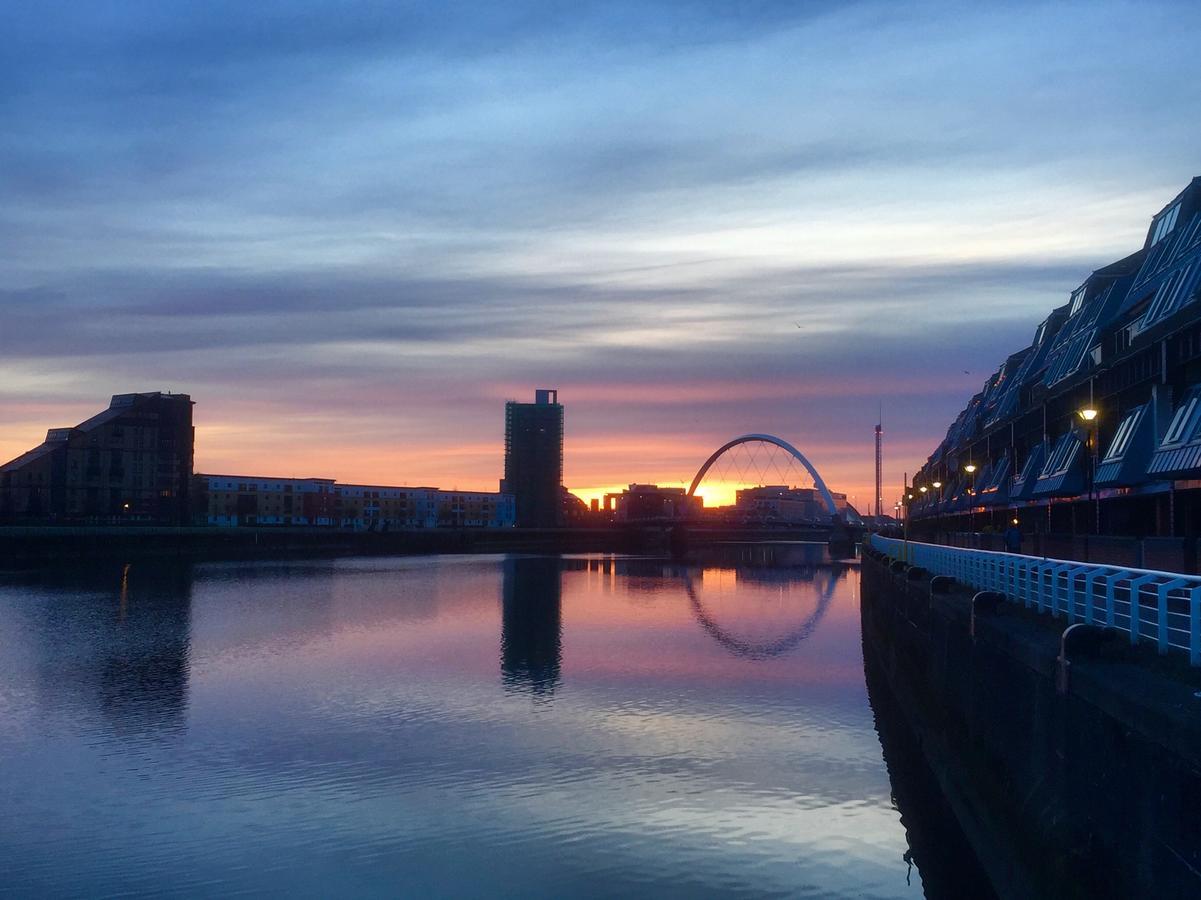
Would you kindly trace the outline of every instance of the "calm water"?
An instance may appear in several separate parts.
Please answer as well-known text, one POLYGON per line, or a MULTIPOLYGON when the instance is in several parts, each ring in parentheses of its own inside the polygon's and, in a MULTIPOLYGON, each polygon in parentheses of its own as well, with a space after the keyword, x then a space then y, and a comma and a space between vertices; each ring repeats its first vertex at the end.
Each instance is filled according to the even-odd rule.
POLYGON ((877 687, 869 701, 860 635, 857 567, 822 564, 820 546, 731 548, 695 564, 613 557, 439 557, 169 566, 146 564, 0 576, 0 892, 18 896, 253 893, 378 896, 487 894, 493 896, 777 894, 793 896, 917 897, 984 890, 941 803, 888 726, 877 687))

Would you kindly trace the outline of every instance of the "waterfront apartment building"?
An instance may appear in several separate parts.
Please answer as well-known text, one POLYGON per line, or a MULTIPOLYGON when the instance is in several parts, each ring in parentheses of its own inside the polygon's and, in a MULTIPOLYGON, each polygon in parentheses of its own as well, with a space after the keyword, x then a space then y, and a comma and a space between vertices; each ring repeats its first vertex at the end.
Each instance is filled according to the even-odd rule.
POLYGON ((1201 531, 1201 290, 1201 178, 1196 178, 1151 217, 1143 245, 1126 257, 1089 273, 1037 327, 1031 344, 1010 354, 960 413, 905 493, 910 518, 944 530, 1000 529, 1015 517, 1026 531, 1189 537, 1201 531))
POLYGON ((501 493, 513 495, 516 505, 516 523, 523 527, 558 527, 564 522, 562 493, 564 423, 562 406, 558 401, 556 389, 537 389, 534 403, 507 402, 505 408, 505 459, 501 493))
POLYGON ((193 405, 189 395, 149 392, 113 395, 108 408, 75 426, 49 429, 45 442, 0 467, 0 521, 23 523, 134 523, 182 524, 191 520, 190 493, 194 446, 193 405))
POLYGON ((323 478, 290 478, 213 474, 201 474, 194 477, 199 523, 222 526, 300 526, 382 531, 446 527, 463 528, 504 528, 514 525, 515 507, 512 496, 489 492, 443 491, 437 488, 346 484, 323 478))

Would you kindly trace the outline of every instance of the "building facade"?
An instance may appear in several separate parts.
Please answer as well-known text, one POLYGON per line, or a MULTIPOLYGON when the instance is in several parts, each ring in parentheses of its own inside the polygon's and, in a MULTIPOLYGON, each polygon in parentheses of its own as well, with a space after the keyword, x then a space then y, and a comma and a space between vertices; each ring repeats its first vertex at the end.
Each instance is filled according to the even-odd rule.
MULTIPOLYGON (((735 514, 744 522, 770 524, 829 524, 830 514, 824 499, 816 488, 800 488, 781 485, 771 485, 741 489, 736 492, 735 514)), ((831 492, 835 507, 843 521, 854 523, 859 521, 858 513, 849 505, 845 493, 831 492)))
POLYGON ((183 525, 191 520, 190 490, 194 448, 193 403, 188 395, 151 392, 113 395, 107 409, 73 427, 49 429, 44 443, 0 467, 0 522, 98 523, 137 522, 183 525))
POLYGON ((202 474, 194 477, 199 523, 221 526, 300 526, 375 531, 403 530, 445 527, 464 528, 505 528, 514 525, 515 507, 512 496, 489 492, 442 491, 437 488, 339 484, 334 479, 202 474))
POLYGON ((1195 535, 1201 527, 1201 296, 1201 177, 1196 179, 1152 216, 1143 245, 1130 255, 1091 273, 1037 326, 1032 343, 1009 356, 962 411, 906 491, 909 518, 955 529, 999 528, 1013 519, 1034 531, 1174 536, 1195 535))
POLYGON ((535 403, 506 402, 505 411, 505 461, 501 492, 513 495, 516 505, 516 523, 522 527, 555 528, 563 524, 562 484, 564 419, 562 405, 558 402, 556 389, 538 389, 535 394, 535 403))
POLYGON ((663 487, 653 484, 631 484, 620 493, 604 495, 604 509, 613 511, 613 520, 622 522, 693 519, 699 516, 703 508, 703 499, 698 496, 688 496, 686 489, 681 487, 663 487))

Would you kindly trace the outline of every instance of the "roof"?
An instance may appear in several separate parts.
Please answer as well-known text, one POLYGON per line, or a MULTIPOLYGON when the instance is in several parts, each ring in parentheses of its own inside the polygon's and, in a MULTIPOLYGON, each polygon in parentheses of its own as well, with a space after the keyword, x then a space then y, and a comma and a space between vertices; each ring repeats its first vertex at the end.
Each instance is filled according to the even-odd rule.
POLYGON ((14 471, 49 454, 65 445, 60 442, 45 442, 10 461, 0 466, 0 472, 14 471))

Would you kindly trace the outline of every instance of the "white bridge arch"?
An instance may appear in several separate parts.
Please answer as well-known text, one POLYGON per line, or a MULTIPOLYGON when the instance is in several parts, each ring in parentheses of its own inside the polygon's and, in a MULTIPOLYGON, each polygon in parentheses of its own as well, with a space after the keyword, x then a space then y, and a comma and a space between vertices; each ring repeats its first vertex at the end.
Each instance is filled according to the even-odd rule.
POLYGON ((693 496, 697 488, 710 468, 725 452, 741 444, 760 442, 773 445, 785 451, 802 464, 812 477, 816 487, 824 500, 828 513, 836 522, 840 517, 832 496, 824 481, 816 469, 798 449, 788 442, 771 435, 754 433, 739 436, 729 441, 716 450, 704 463, 693 480, 688 490, 688 496, 693 496))

